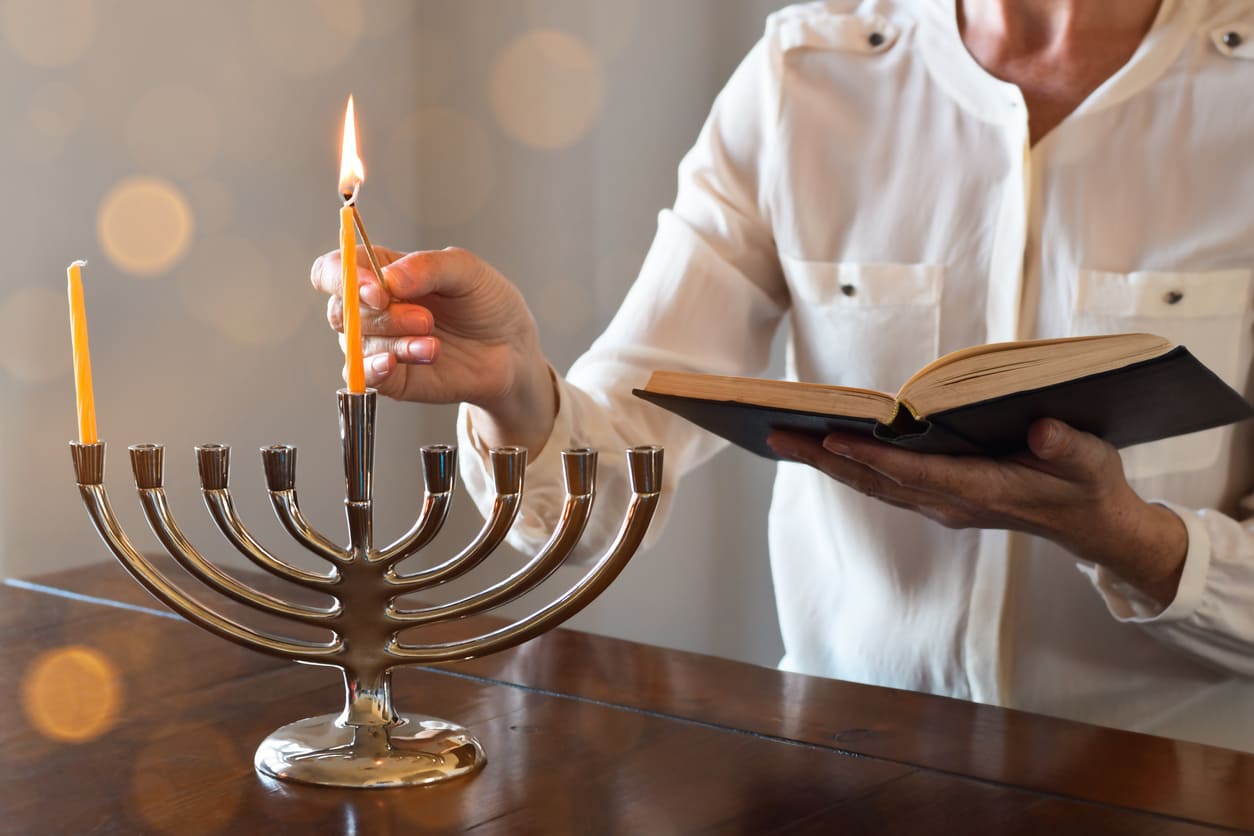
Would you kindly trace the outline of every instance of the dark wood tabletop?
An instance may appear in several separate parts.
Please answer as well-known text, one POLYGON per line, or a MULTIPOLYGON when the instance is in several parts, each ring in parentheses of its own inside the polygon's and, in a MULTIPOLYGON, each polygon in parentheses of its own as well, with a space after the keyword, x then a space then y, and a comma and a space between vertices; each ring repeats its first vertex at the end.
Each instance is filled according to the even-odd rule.
POLYGON ((0 728, 0 833, 28 834, 473 833, 1051 833, 1170 834, 1254 830, 1254 756, 925 695, 821 679, 559 629, 515 650, 472 662, 395 672, 397 709, 441 716, 468 726, 488 750, 485 770, 440 786, 408 789, 341 790, 287 784, 260 777, 251 768, 254 748, 281 724, 342 707, 342 684, 334 670, 286 663, 226 643, 163 611, 114 564, 100 565, 0 586, 0 676, 17 702, 0 728))

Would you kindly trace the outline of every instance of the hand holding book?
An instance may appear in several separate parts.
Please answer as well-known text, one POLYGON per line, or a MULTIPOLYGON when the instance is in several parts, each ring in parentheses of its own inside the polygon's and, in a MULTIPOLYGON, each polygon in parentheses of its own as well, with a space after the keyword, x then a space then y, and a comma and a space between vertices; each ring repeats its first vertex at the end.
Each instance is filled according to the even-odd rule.
POLYGON ((926 454, 903 449, 854 433, 835 433, 820 441, 803 434, 775 432, 768 441, 777 457, 808 464, 857 491, 924 515, 950 528, 983 528, 1021 531, 1050 539, 1081 559, 1103 566, 1164 607, 1174 599, 1189 545, 1184 522, 1165 506, 1144 502, 1126 482, 1118 453, 1112 445, 1054 419, 1041 419, 1030 425, 1025 452, 999 458, 926 454))

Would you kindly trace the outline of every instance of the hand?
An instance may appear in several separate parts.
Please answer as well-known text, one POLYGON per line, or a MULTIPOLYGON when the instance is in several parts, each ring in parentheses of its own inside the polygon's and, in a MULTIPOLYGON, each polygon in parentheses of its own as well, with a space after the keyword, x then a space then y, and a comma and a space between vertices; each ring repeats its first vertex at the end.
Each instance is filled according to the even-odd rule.
POLYGON ((1082 559, 1104 566, 1164 606, 1175 597, 1189 540, 1183 523, 1169 508, 1144 502, 1127 483, 1117 451, 1103 440, 1052 419, 1040 419, 1029 428, 1027 452, 999 459, 914 453, 860 435, 832 433, 821 442, 799 435, 777 431, 767 442, 782 457, 806 463, 860 492, 902 508, 913 510, 950 528, 990 528, 1023 531, 1053 540, 1082 559))
MULTIPOLYGON (((556 398, 548 364, 541 350, 535 321, 517 288, 491 266, 467 251, 454 248, 405 254, 377 248, 386 286, 379 285, 362 250, 358 257, 366 383, 392 398, 430 403, 469 402, 484 412, 477 426, 488 445, 517 444, 537 452, 550 434, 556 410, 556 398)), ((341 262, 338 250, 317 258, 310 273, 313 286, 330 295, 327 314, 331 326, 342 333, 341 262)))

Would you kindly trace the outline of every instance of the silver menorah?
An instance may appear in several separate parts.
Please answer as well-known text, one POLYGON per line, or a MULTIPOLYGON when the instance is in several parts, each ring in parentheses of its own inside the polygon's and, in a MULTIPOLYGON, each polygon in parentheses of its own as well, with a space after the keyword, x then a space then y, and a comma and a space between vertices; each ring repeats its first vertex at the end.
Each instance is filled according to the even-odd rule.
POLYGON ((461 552, 430 567, 402 575, 397 566, 430 544, 446 518, 455 485, 456 449, 442 444, 420 448, 426 495, 413 528, 384 549, 374 548, 372 486, 376 393, 338 392, 338 404, 347 493, 345 502, 349 545, 343 548, 316 531, 300 512, 295 489, 296 448, 281 444, 261 449, 270 501, 280 523, 300 545, 331 565, 326 574, 307 571, 274 556, 247 532, 229 493, 229 446, 213 444, 196 447, 204 503, 226 539, 261 569, 296 586, 332 596, 334 604, 321 607, 289 602, 251 587, 204 558, 182 533, 169 507, 163 485, 163 446, 143 443, 129 448, 138 494, 149 525, 170 555, 191 575, 225 597, 282 620, 330 630, 333 638, 320 642, 282 636, 250 627, 185 594, 132 545, 112 510, 104 486, 105 442, 70 445, 80 493, 97 531, 128 573, 154 596, 197 626, 248 648, 298 662, 340 668, 347 694, 343 712, 303 719, 279 728, 262 742, 253 761, 257 770, 274 778, 341 787, 390 787, 434 783, 475 771, 487 761, 481 744, 465 729, 447 720, 395 711, 391 693, 391 670, 399 666, 469 659, 508 649, 559 625, 595 599, 615 579, 639 547, 658 503, 664 451, 656 447, 635 447, 626 452, 633 495, 616 539, 576 584, 528 616, 463 640, 421 644, 404 643, 400 634, 408 628, 458 620, 502 606, 536 587, 562 565, 581 537, 592 506, 597 454, 588 448, 562 452, 567 495, 559 523, 542 549, 508 577, 458 600, 411 609, 398 605, 398 597, 435 588, 479 566, 503 541, 521 505, 526 450, 501 447, 490 452, 497 497, 483 528, 461 552))

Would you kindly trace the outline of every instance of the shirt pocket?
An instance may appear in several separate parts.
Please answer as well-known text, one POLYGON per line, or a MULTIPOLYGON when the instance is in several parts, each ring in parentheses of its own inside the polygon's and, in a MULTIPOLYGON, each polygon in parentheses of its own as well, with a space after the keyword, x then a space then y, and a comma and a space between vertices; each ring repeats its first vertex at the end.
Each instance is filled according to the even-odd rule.
MULTIPOLYGON (((1188 273, 1140 272, 1123 274, 1089 270, 1079 271, 1072 322, 1072 335, 1126 332, 1145 332, 1157 334, 1188 348, 1193 355, 1234 388, 1240 389, 1248 370, 1241 368, 1243 343, 1249 327, 1254 270, 1232 270, 1188 273)), ((1221 428, 1131 447, 1121 451, 1127 477, 1142 478, 1171 473, 1205 469, 1217 462, 1225 432, 1221 428)))
POLYGON ((796 373, 801 379, 894 392, 916 371, 936 357, 939 344, 943 270, 939 265, 880 263, 865 264, 805 261, 784 256, 781 260, 794 302, 792 313, 794 331, 793 356, 796 373))

